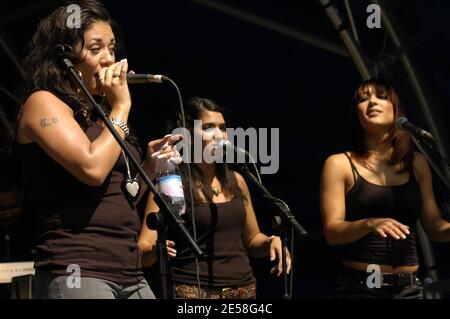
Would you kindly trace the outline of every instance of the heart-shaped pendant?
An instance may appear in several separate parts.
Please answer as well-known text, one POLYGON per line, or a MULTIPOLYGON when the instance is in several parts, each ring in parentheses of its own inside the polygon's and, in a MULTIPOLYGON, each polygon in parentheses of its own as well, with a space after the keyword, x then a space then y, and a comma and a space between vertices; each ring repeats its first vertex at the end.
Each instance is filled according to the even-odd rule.
POLYGON ((139 191, 139 184, 137 179, 135 178, 132 179, 134 180, 127 179, 126 182, 125 186, 128 193, 134 198, 136 197, 139 191))

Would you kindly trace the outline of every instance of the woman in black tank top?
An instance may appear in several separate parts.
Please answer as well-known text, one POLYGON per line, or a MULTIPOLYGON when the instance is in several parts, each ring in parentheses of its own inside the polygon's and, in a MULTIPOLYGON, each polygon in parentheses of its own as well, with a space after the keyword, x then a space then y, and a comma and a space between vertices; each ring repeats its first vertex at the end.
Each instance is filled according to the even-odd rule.
MULTIPOLYGON (((36 211, 37 229, 36 283, 38 298, 76 298, 129 299, 155 298, 141 271, 141 253, 136 246, 141 224, 136 207, 137 200, 133 180, 135 174, 110 131, 104 128, 83 93, 71 80, 69 72, 63 65, 63 58, 72 61, 90 95, 97 97, 118 133, 125 141, 136 158, 140 158, 136 140, 129 136, 127 121, 131 103, 126 77, 128 66, 126 58, 116 63, 116 46, 119 42, 115 35, 115 26, 105 8, 96 1, 81 1, 76 4, 59 7, 40 22, 25 62, 28 83, 24 96, 24 103, 18 121, 17 130, 18 150, 26 183, 36 211)), ((170 137, 149 143, 149 154, 167 142, 171 145, 170 137)), ((154 160, 150 157, 143 164, 149 175, 154 176, 154 160)), ((173 147, 169 146, 164 152, 168 158, 173 147)))
MULTIPOLYGON (((270 256, 273 261, 277 260, 276 266, 270 272, 280 275, 282 270, 281 243, 279 236, 268 236, 260 232, 247 186, 241 175, 228 169, 226 164, 214 161, 207 163, 204 157, 206 153, 211 155, 211 159, 219 155, 219 142, 227 139, 226 127, 223 109, 211 100, 203 98, 194 98, 188 103, 186 111, 186 124, 193 141, 202 141, 200 158, 203 162, 192 164, 182 163, 181 170, 187 204, 186 213, 182 215, 202 250, 208 257, 204 260, 196 260, 182 239, 173 234, 168 234, 172 240, 168 241, 168 253, 171 258, 171 278, 174 298, 234 298, 247 299, 256 297, 256 286, 248 255, 259 257, 270 256), (192 184, 189 184, 187 165, 191 165, 192 175, 192 184), (194 120, 201 120, 200 125, 194 124, 194 120), (192 197, 189 193, 190 185, 193 189, 192 197)), ((143 252, 154 251, 157 233, 148 229, 144 222, 139 244, 143 252)), ((145 212, 154 212, 159 210, 151 196, 145 212)), ((184 126, 179 117, 171 129, 184 126)), ((144 265, 151 265, 153 260, 144 256, 144 265)), ((287 271, 290 272, 290 257, 287 251, 287 271)), ((193 159, 198 158, 193 153, 196 149, 195 144, 192 149, 193 159)))
POLYGON ((450 224, 441 217, 434 198, 430 170, 426 161, 421 154, 413 152, 409 135, 403 131, 396 131, 395 120, 405 114, 393 88, 384 82, 377 80, 369 80, 361 84, 356 91, 352 110, 353 130, 352 147, 350 152, 332 155, 325 162, 321 178, 321 209, 325 238, 330 245, 339 246, 343 261, 343 270, 337 286, 338 297, 349 298, 422 298, 422 290, 420 282, 417 276, 418 264, 415 234, 416 220, 420 220, 431 239, 442 241, 450 241, 450 224))

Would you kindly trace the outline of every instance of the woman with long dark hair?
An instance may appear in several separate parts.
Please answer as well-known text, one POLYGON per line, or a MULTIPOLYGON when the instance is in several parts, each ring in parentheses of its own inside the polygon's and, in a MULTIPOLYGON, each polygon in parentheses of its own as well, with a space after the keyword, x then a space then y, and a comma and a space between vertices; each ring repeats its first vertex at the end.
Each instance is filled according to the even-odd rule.
POLYGON ((325 162, 321 179, 321 209, 325 238, 330 245, 337 245, 341 246, 343 270, 337 285, 338 297, 349 298, 422 298, 422 288, 417 273, 419 266, 415 235, 416 221, 418 217, 432 240, 450 241, 450 224, 441 217, 433 193, 430 169, 424 157, 419 153, 414 152, 407 132, 395 130, 395 120, 404 115, 404 111, 392 86, 380 80, 369 80, 361 84, 355 92, 352 110, 352 124, 353 130, 352 147, 348 152, 332 155, 325 162))
MULTIPOLYGON (((272 261, 278 262, 270 271, 280 275, 282 270, 282 251, 280 238, 276 236, 268 236, 260 232, 247 185, 242 176, 229 168, 223 161, 205 161, 202 155, 200 162, 195 161, 195 145, 190 163, 181 163, 181 169, 185 194, 187 200, 186 213, 182 215, 188 227, 197 234, 199 247, 207 254, 207 259, 197 261, 181 239, 174 236, 167 242, 169 258, 171 256, 171 277, 174 298, 221 298, 248 299, 256 297, 256 281, 253 275, 248 256, 261 257, 269 256, 272 261), (187 165, 191 165, 192 181, 188 179, 187 165), (191 185, 193 189, 192 198, 189 191, 191 185), (190 208, 192 203, 195 211, 190 208)), ((194 98, 189 101, 186 111, 186 127, 189 131, 192 140, 203 141, 200 150, 202 154, 210 154, 212 158, 219 158, 220 141, 227 140, 225 114, 223 108, 211 100, 204 98, 194 98), (195 120, 200 121, 198 125, 194 125, 195 120)), ((143 226, 139 244, 143 252, 155 252, 157 233, 143 226)), ((159 210, 151 196, 146 211, 146 215, 159 210)), ((182 122, 180 117, 171 129, 182 128, 182 122)), ((149 258, 144 258, 144 264, 150 265, 154 260, 149 253, 149 258)), ((290 272, 290 258, 287 250, 287 271, 290 272)))
MULTIPOLYGON (((141 157, 135 138, 130 135, 127 123, 131 100, 126 79, 128 64, 126 58, 116 62, 116 48, 119 42, 115 26, 105 8, 96 1, 81 1, 69 7, 63 6, 58 8, 40 22, 25 63, 28 74, 28 81, 17 129, 18 149, 22 164, 24 176, 36 211, 38 234, 37 256, 35 261, 38 298, 155 298, 141 271, 141 253, 137 246, 140 224, 135 201, 137 196, 134 181, 136 173, 110 132, 97 117, 85 96, 71 80, 61 61, 61 46, 68 50, 65 56, 73 62, 87 89, 101 104, 109 115, 110 121, 136 157, 141 157)), ((150 142, 147 153, 151 154, 165 144, 169 145, 161 156, 166 157, 174 156, 171 145, 176 138, 167 136, 160 140, 150 142)), ((154 177, 154 160, 149 157, 143 161, 143 166, 150 176, 154 177)))

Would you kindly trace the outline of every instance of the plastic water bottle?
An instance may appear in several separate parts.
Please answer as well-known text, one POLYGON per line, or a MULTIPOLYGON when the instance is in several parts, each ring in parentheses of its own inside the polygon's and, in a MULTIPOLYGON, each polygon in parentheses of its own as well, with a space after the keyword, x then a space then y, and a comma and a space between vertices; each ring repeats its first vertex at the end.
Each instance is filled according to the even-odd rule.
POLYGON ((186 205, 184 196, 182 183, 181 176, 178 166, 168 159, 165 159, 156 161, 156 185, 160 193, 164 194, 169 197, 171 203, 179 214, 182 215, 184 214, 186 209, 186 205))

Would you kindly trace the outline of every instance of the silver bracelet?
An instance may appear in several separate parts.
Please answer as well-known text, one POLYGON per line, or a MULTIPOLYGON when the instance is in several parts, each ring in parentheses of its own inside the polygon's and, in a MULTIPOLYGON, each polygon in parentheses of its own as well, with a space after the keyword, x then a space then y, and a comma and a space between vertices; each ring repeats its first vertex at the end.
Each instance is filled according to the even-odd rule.
POLYGON ((130 131, 126 123, 125 123, 118 118, 111 118, 110 121, 111 124, 114 124, 118 126, 122 129, 125 134, 125 138, 126 137, 129 135, 130 131))

